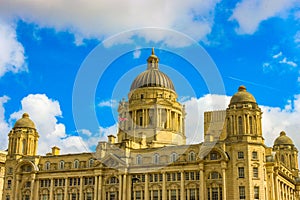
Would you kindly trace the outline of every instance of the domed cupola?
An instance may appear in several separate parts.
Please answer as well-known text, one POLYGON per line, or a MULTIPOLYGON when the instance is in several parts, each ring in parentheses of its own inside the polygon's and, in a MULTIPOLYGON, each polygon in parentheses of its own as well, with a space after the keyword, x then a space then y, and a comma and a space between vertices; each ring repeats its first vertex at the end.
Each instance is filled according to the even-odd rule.
POLYGON ((24 113, 21 118, 17 120, 9 134, 8 156, 13 157, 19 158, 22 156, 32 156, 36 155, 39 135, 36 129, 36 127, 33 121, 29 118, 29 114, 28 113, 24 113))
POLYGON ((285 132, 283 130, 280 134, 280 136, 276 138, 274 142, 274 146, 281 145, 294 145, 294 144, 291 138, 287 136, 285 132))
POLYGON ((235 93, 232 97, 230 101, 230 104, 243 103, 256 103, 256 101, 253 95, 247 91, 246 87, 245 86, 241 86, 238 88, 238 92, 235 93))
POLYGON ((31 128, 36 129, 34 122, 29 118, 29 114, 28 113, 24 113, 20 119, 16 121, 16 122, 13 128, 31 128))
POLYGON ((288 168, 291 169, 296 169, 294 170, 298 171, 298 151, 291 138, 287 136, 285 132, 283 131, 281 131, 279 136, 275 139, 273 147, 273 151, 277 152, 276 153, 277 161, 281 162, 283 164, 288 168))
POLYGON ((159 59, 154 53, 154 49, 152 49, 152 53, 147 60, 147 70, 137 76, 133 82, 131 86, 130 91, 132 91, 139 88, 150 87, 160 87, 168 89, 175 91, 175 89, 173 83, 169 77, 165 74, 159 70, 158 65, 159 59))
POLYGON ((118 111, 120 120, 119 124, 118 141, 120 142, 130 140, 132 141, 132 148, 138 148, 161 147, 168 145, 181 145, 186 143, 184 118, 185 120, 185 114, 184 107, 177 100, 177 95, 172 81, 167 75, 160 71, 158 65, 159 59, 155 54, 153 48, 151 54, 147 60, 147 69, 135 78, 128 94, 128 101, 122 100, 119 105, 118 111))
POLYGON ((245 86, 240 86, 237 91, 232 97, 229 105, 226 112, 227 130, 227 135, 232 139, 242 139, 246 141, 250 139, 258 143, 263 143, 261 122, 262 114, 261 110, 256 102, 255 98, 252 94, 248 92, 245 86))

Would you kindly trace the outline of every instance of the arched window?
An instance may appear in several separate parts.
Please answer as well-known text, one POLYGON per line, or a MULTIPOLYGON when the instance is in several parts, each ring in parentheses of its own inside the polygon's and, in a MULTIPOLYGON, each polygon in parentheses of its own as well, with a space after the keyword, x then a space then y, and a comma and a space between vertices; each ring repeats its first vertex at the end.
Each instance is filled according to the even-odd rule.
POLYGON ((138 165, 142 164, 142 156, 141 155, 137 155, 136 160, 136 164, 138 165))
POLYGON ((94 163, 94 159, 90 159, 89 162, 89 167, 93 167, 94 163))
POLYGON ((153 163, 155 164, 159 164, 160 160, 160 158, 159 154, 155 153, 157 154, 154 154, 153 159, 153 163))
POLYGON ((240 115, 238 118, 238 126, 239 134, 243 134, 243 127, 242 118, 240 115))
POLYGON ((60 161, 59 164, 59 169, 64 169, 64 163, 65 165, 64 161, 60 161))
POLYGON ((220 173, 213 171, 215 172, 211 172, 209 175, 208 179, 213 179, 211 180, 220 179, 222 178, 220 173))
POLYGON ((50 170, 50 162, 49 161, 45 163, 45 170, 50 170))
POLYGON ((74 163, 74 168, 77 168, 75 169, 79 168, 79 160, 75 160, 74 163))
POLYGON ((170 156, 170 162, 176 162, 177 158, 178 158, 177 153, 172 153, 170 156))
POLYGON ((196 160, 196 156, 194 151, 190 151, 192 152, 189 152, 188 160, 191 161, 195 161, 196 160))
POLYGON ((26 148, 26 139, 23 139, 22 144, 22 153, 25 154, 26 148))
POLYGON ((254 130, 253 125, 253 119, 250 115, 249 119, 250 133, 251 134, 253 134, 253 128, 254 130))
POLYGON ((119 181, 117 177, 111 176, 113 177, 111 177, 107 180, 107 184, 115 184, 119 183, 119 181))

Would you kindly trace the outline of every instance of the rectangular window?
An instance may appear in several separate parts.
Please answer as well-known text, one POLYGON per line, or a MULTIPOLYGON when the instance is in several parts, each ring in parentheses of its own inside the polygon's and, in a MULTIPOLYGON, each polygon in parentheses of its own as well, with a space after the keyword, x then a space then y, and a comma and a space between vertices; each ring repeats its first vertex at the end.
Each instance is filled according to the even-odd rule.
POLYGON ((258 159, 258 156, 257 151, 253 151, 252 154, 252 159, 256 159, 254 160, 258 159))
POLYGON ((171 181, 171 177, 170 173, 165 174, 167 175, 167 181, 171 181))
POLYGON ((245 177, 244 172, 244 167, 238 167, 238 174, 239 178, 244 178, 245 177))
POLYGON ((246 196, 245 198, 245 186, 239 186, 239 196, 241 200, 245 200, 246 196))
POLYGON ((141 191, 136 191, 136 200, 141 200, 141 191))
POLYGON ((71 200, 76 200, 76 195, 77 194, 73 193, 71 195, 71 200))
POLYGON ((212 188, 212 200, 218 200, 219 193, 218 192, 218 188, 212 188))
POLYGON ((253 176, 254 178, 258 178, 258 168, 257 167, 253 167, 253 176))
POLYGON ((5 200, 10 200, 10 195, 6 195, 6 196, 5 200))
POLYGON ((93 198, 93 196, 91 192, 88 192, 86 195, 86 200, 92 200, 93 198))
POLYGON ((10 189, 11 189, 11 185, 12 181, 10 180, 8 180, 7 183, 7 188, 10 189))
POLYGON ((196 172, 196 180, 200 180, 200 173, 198 172, 196 172))
POLYGON ((158 200, 158 190, 153 190, 153 200, 158 200))
POLYGON ((189 180, 189 172, 185 172, 185 180, 189 180))
POLYGON ((176 173, 172 173, 172 181, 176 181, 176 173))
POLYGON ((116 193, 114 192, 110 192, 110 200, 117 200, 116 193))
POLYGON ((176 200, 176 190, 171 190, 171 200, 176 200))
POLYGON ((254 199, 259 199, 259 188, 260 187, 256 186, 254 188, 254 199))
POLYGON ((196 200, 195 189, 190 189, 190 200, 196 200))
POLYGON ((244 152, 238 152, 238 159, 244 159, 244 152))
POLYGON ((190 172, 190 178, 191 180, 195 180, 195 176, 194 172, 190 172))
POLYGON ((180 181, 181 179, 181 173, 177 173, 177 180, 180 181))

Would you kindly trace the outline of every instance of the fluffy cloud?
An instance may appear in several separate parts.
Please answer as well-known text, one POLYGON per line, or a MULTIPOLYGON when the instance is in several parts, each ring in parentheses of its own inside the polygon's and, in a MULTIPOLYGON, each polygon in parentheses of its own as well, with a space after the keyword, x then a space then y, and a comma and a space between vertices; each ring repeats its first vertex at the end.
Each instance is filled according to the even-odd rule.
POLYGON ((14 121, 20 118, 24 112, 30 113, 30 118, 34 121, 40 135, 38 153, 44 154, 51 151, 51 147, 55 145, 61 148, 62 153, 76 152, 87 151, 87 148, 80 136, 70 136, 66 134, 65 129, 65 125, 58 122, 58 118, 62 117, 62 112, 58 101, 50 99, 44 94, 31 94, 21 100, 21 109, 16 112, 11 114, 10 121, 14 121))
MULTIPOLYGON (((131 1, 117 0, 110 1, 102 0, 98 1, 94 0, 87 2, 83 0, 71 1, 58 0, 48 1, 41 3, 35 0, 18 0, 14 1, 2 1, 0 11, 3 17, 18 17, 25 21, 35 23, 41 27, 52 27, 59 31, 63 30, 67 30, 73 33, 76 37, 76 43, 80 44, 83 38, 97 38, 102 39, 108 36, 125 31, 146 27, 151 27, 167 29, 173 29, 184 33, 192 37, 197 40, 201 39, 211 32, 214 18, 214 9, 219 0, 213 0, 209 1, 203 0, 182 1, 178 0, 172 1, 149 1, 129 0, 131 1)), ((179 43, 173 38, 165 38, 164 33, 155 35, 146 33, 139 35, 147 40, 156 40, 160 41, 170 39, 172 44, 179 43)), ((125 37, 124 40, 131 41, 125 37)))
POLYGON ((273 1, 267 0, 244 0, 237 4, 230 19, 231 20, 236 20, 240 26, 236 29, 237 33, 244 34, 253 34, 258 28, 261 22, 270 18, 280 16, 292 8, 297 1, 295 0, 271 0, 273 1))
POLYGON ((9 99, 10 98, 6 96, 2 96, 1 98, 0 96, 0 150, 3 150, 7 148, 8 142, 8 138, 7 136, 10 130, 9 124, 8 123, 5 118, 5 110, 4 105, 9 99))
POLYGON ((15 27, 14 27, 10 24, 3 21, 2 21, 0 17, 0 77, 2 77, 5 73, 9 72, 16 73, 23 71, 27 71, 27 66, 25 62, 24 49, 24 48, 21 43, 18 42, 16 35, 15 27))
POLYGON ((116 108, 118 106, 118 102, 115 100, 110 100, 106 101, 102 101, 98 103, 98 106, 101 107, 109 107, 116 108))
POLYGON ((203 125, 204 119, 204 111, 223 110, 229 105, 230 97, 228 96, 218 95, 208 94, 198 99, 196 98, 191 98, 191 99, 184 102, 182 102, 185 106, 187 115, 186 116, 186 129, 187 143, 198 143, 202 141, 203 141, 203 135, 204 129, 203 125))

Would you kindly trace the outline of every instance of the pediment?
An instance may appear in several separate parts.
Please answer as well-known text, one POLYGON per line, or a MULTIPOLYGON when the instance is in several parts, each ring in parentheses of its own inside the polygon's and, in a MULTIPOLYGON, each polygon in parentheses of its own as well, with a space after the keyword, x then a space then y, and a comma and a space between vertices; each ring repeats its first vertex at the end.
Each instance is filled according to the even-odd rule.
POLYGON ((102 159, 101 158, 101 163, 105 166, 111 168, 126 166, 126 162, 117 156, 111 153, 107 155, 102 159))

